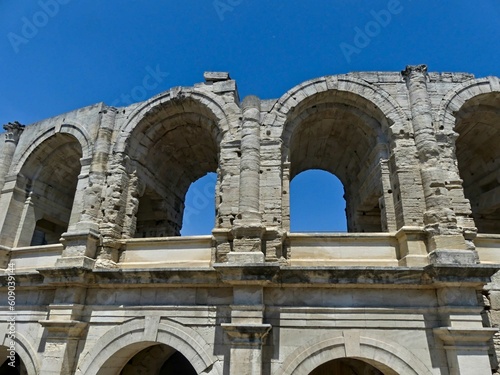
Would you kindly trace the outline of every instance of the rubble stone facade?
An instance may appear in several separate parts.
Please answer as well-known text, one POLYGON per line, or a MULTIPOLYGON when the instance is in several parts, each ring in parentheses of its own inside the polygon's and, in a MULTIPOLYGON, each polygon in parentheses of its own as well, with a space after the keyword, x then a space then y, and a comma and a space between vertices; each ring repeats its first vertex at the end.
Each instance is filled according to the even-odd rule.
POLYGON ((363 72, 317 78, 295 86, 278 99, 262 100, 252 95, 240 101, 235 81, 225 72, 205 72, 205 81, 190 87, 175 87, 146 101, 118 109, 99 103, 26 126, 8 123, 0 147, 0 266, 3 270, 0 298, 1 371, 5 374, 82 375, 196 374, 217 375, 319 375, 330 374, 439 375, 490 374, 498 368, 493 342, 498 342, 497 326, 500 321, 500 277, 494 276, 500 267, 500 78, 478 78, 466 73, 430 73, 424 64, 396 72, 363 72), (348 233, 290 233, 290 182, 299 172, 318 168, 336 175, 345 187, 348 233), (214 226, 211 235, 180 237, 187 191, 191 184, 211 171, 217 173, 214 226), (8 367, 11 341, 15 343, 17 368, 8 367), (10 275, 15 277, 15 306, 9 305, 8 292, 13 290, 10 275))

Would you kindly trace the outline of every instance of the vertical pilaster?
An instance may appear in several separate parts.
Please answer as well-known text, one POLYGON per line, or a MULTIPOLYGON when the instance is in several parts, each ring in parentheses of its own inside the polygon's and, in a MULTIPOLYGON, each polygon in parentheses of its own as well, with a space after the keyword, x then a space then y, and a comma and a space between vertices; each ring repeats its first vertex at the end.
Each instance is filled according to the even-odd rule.
POLYGON ((6 132, 4 140, 5 142, 0 159, 0 207, 3 207, 0 211, 0 247, 0 267, 6 265, 9 259, 10 247, 14 245, 15 237, 17 229, 17 220, 20 215, 21 210, 21 202, 15 198, 21 195, 16 185, 16 178, 10 181, 6 190, 4 189, 11 166, 14 154, 20 137, 24 129, 24 125, 17 122, 5 124, 3 127, 6 132))
POLYGON ((451 286, 451 287, 439 289, 437 293, 439 306, 438 310, 443 327, 435 328, 433 333, 444 345, 446 353, 450 375, 462 375, 487 374, 492 372, 488 353, 488 342, 498 330, 497 328, 484 328, 480 314, 482 307, 478 305, 476 289, 472 288, 451 286))
POLYGON ((44 271, 44 276, 48 279, 54 280, 57 285, 55 292, 53 303, 48 306, 48 315, 46 320, 38 321, 45 330, 45 348, 40 373, 50 375, 74 375, 78 353, 78 347, 79 341, 85 333, 88 323, 82 321, 82 317, 86 296, 86 288, 80 285, 89 283, 86 275, 88 271, 76 268, 57 268, 44 271), (64 279, 64 283, 59 282, 64 279))
POLYGON ((263 288, 259 286, 239 287, 235 286, 233 290, 234 297, 234 303, 231 307, 231 323, 221 325, 230 339, 230 374, 253 375, 258 375, 262 374, 262 348, 265 342, 265 339, 271 328, 271 324, 263 324, 263 314, 264 310, 263 299, 263 288))
POLYGON ((392 198, 392 190, 391 185, 390 174, 387 160, 381 158, 380 165, 382 187, 383 191, 380 199, 379 206, 381 207, 382 215, 382 230, 390 232, 396 231, 397 227, 396 222, 394 202, 392 198))
POLYGON ((23 131, 25 126, 16 121, 17 122, 5 124, 3 127, 6 132, 5 135, 5 144, 2 151, 2 156, 0 162, 0 195, 3 188, 5 181, 10 169, 14 153, 18 143, 20 137, 23 131))
POLYGON ((417 153, 421 166, 420 172, 422 180, 426 209, 424 215, 424 221, 425 229, 428 234, 428 245, 430 261, 436 263, 476 263, 478 257, 475 252, 467 250, 466 242, 458 226, 446 186, 445 174, 440 167, 439 150, 432 122, 432 108, 429 94, 427 88, 427 68, 424 64, 416 66, 407 66, 402 73, 405 78, 408 90, 412 117, 412 122, 417 153))
POLYGON ((228 254, 228 260, 236 262, 264 262, 264 255, 262 249, 262 240, 265 230, 262 224, 262 217, 260 209, 260 99, 254 96, 249 96, 244 99, 242 104, 243 110, 243 118, 241 148, 240 181, 239 198, 239 212, 234 226, 232 230, 234 238, 233 243, 233 252, 228 254))

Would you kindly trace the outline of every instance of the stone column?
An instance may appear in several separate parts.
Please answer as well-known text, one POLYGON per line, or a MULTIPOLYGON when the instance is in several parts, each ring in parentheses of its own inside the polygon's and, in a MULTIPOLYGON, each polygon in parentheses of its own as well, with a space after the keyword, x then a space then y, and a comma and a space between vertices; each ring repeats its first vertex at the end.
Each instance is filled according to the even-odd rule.
POLYGON ((240 181, 239 198, 239 213, 232 230, 234 238, 233 243, 233 251, 227 255, 230 262, 248 262, 252 263, 264 261, 264 255, 262 251, 262 239, 265 229, 262 224, 262 216, 260 210, 260 100, 254 96, 247 96, 242 103, 243 109, 243 118, 241 148, 240 181))
POLYGON ((3 148, 2 156, 0 162, 0 195, 3 188, 5 180, 9 172, 11 165, 14 153, 20 137, 23 131, 25 126, 16 121, 17 122, 5 124, 3 127, 6 132, 5 135, 5 144, 3 148))
POLYGON ((126 229, 124 226, 126 220, 129 191, 131 188, 135 188, 133 181, 130 179, 135 177, 128 171, 126 155, 120 153, 113 155, 113 159, 110 163, 109 172, 106 182, 107 187, 104 200, 102 205, 103 216, 100 225, 100 232, 102 236, 102 247, 98 256, 98 260, 97 264, 101 267, 114 267, 118 259, 118 253, 121 245, 118 240, 122 238, 123 234, 126 229))
POLYGON ((94 154, 91 161, 89 175, 89 182, 85 189, 85 193, 83 198, 84 208, 81 215, 80 222, 87 223, 89 222, 97 224, 100 215, 101 203, 100 205, 106 178, 106 173, 108 166, 109 154, 113 145, 112 140, 112 135, 114 130, 116 111, 114 108, 103 108, 100 113, 100 125, 94 149, 94 154))
POLYGON ((27 197, 25 201, 24 206, 20 218, 18 228, 14 242, 13 246, 16 247, 30 246, 31 241, 36 224, 37 220, 36 214, 33 202, 33 192, 30 192, 27 197))
POLYGON ((478 255, 474 252, 467 250, 466 242, 458 226, 455 214, 451 208, 452 204, 447 191, 445 180, 446 176, 440 165, 439 150, 432 122, 432 108, 429 94, 427 90, 427 66, 423 65, 407 66, 402 73, 405 78, 409 94, 414 134, 418 157, 421 164, 421 173, 426 209, 424 216, 424 223, 428 238, 429 259, 432 263, 476 263, 478 255))

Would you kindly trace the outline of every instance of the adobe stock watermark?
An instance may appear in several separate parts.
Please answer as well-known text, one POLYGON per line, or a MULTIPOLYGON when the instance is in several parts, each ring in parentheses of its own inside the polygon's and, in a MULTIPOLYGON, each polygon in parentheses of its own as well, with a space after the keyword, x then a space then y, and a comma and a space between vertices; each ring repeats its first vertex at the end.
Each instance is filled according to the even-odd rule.
POLYGON ((218 16, 220 21, 224 21, 225 17, 224 14, 228 12, 231 12, 244 1, 242 0, 214 0, 212 4, 213 4, 215 10, 218 16))
POLYGON ((26 44, 38 35, 39 31, 49 23, 50 19, 55 17, 58 15, 62 5, 68 4, 71 0, 39 0, 37 3, 40 9, 31 15, 31 17, 22 17, 21 20, 22 24, 20 34, 8 32, 7 37, 16 55, 20 50, 20 46, 26 44))
POLYGON ((12 313, 7 318, 7 334, 8 342, 7 361, 7 365, 13 368, 17 367, 16 366, 16 321, 15 309, 16 301, 16 289, 15 266, 14 262, 10 262, 6 270, 7 280, 7 303, 9 306, 8 310, 12 313))
POLYGON ((347 62, 350 63, 353 54, 358 54, 371 43, 372 39, 378 36, 384 28, 390 24, 394 16, 400 14, 404 9, 404 8, 400 0, 389 0, 387 4, 386 8, 378 11, 372 10, 370 12, 372 19, 365 24, 363 28, 357 27, 353 28, 355 33, 352 44, 344 42, 340 43, 339 46, 347 62))
POLYGON ((115 107, 122 106, 127 106, 133 103, 143 101, 149 97, 148 92, 153 90, 157 88, 160 83, 167 77, 169 76, 169 73, 162 71, 159 65, 156 65, 155 69, 148 65, 145 69, 146 73, 142 80, 142 84, 136 86, 131 89, 129 93, 125 93, 120 95, 120 97, 112 102, 111 106, 115 107))

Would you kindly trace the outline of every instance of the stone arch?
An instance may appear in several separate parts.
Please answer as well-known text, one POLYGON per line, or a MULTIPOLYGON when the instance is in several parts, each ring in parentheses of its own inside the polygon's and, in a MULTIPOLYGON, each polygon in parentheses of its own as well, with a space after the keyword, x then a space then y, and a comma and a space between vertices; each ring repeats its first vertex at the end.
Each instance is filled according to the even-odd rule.
POLYGON ((79 131, 77 126, 63 124, 59 128, 53 127, 37 137, 28 149, 23 152, 20 161, 14 170, 16 179, 11 182, 16 185, 11 193, 4 197, 6 203, 9 207, 9 225, 2 228, 1 239, 11 246, 18 247, 59 243, 61 236, 75 220, 75 215, 72 216, 79 178, 85 156, 89 161, 90 145, 85 131, 79 131))
POLYGON ((492 76, 479 79, 473 79, 465 82, 451 90, 445 95, 441 101, 437 117, 438 121, 436 130, 452 135, 455 134, 454 130, 456 119, 455 115, 467 101, 482 94, 493 93, 500 93, 500 79, 497 77, 492 76))
POLYGON ((370 337, 365 334, 359 337, 359 341, 354 337, 347 339, 343 336, 331 337, 331 335, 323 335, 316 339, 310 341, 304 345, 298 348, 285 358, 283 363, 276 373, 276 375, 307 375, 319 366, 330 361, 343 358, 351 358, 360 360, 368 363, 380 370, 389 375, 432 375, 432 371, 416 356, 407 349, 399 344, 382 341, 378 338, 370 337), (350 340, 349 345, 345 345, 347 340, 350 340))
MULTIPOLYGON (((153 97, 142 103, 128 116, 128 120, 124 123, 120 130, 120 135, 114 148, 114 152, 125 152, 129 138, 133 131, 140 123, 144 119, 149 116, 154 115, 163 107, 172 104, 181 103, 183 100, 190 99, 199 104, 200 108, 204 108, 211 113, 217 120, 217 125, 221 134, 232 133, 227 114, 224 108, 225 104, 217 95, 211 95, 205 91, 203 93, 191 88, 177 87, 153 97)), ((239 108, 235 104, 234 109, 239 111, 239 108)))
MULTIPOLYGON (((26 369, 28 375, 35 375, 39 374, 40 364, 39 359, 35 353, 37 352, 33 347, 30 340, 28 340, 21 332, 17 331, 15 334, 16 352, 22 361, 26 369)), ((9 337, 7 332, 5 332, 3 341, 1 345, 8 349, 10 345, 9 344, 11 340, 9 337)))
MULTIPOLYGON (((214 95, 186 88, 177 88, 159 95, 140 105, 131 115, 121 129, 119 138, 115 146, 115 155, 125 155, 128 171, 135 175, 138 182, 127 198, 135 206, 133 218, 125 226, 124 233, 132 237, 155 237, 178 236, 182 227, 185 209, 185 195, 190 185, 212 171, 218 174, 217 187, 222 184, 222 173, 219 173, 224 167, 221 162, 221 143, 231 137, 228 119, 225 109, 232 107, 223 103, 214 95)), ((215 187, 214 195, 206 198, 214 199, 219 188, 215 187)), ((235 108, 229 110, 241 111, 234 103, 235 108)), ((214 227, 217 222, 214 216, 214 227)))
POLYGON ((407 116, 401 107, 389 93, 382 89, 360 79, 347 75, 338 75, 336 76, 326 76, 313 79, 302 83, 294 87, 285 93, 276 103, 271 112, 276 112, 276 118, 272 125, 278 127, 285 132, 284 125, 289 115, 299 103, 319 93, 330 91, 334 91, 350 93, 362 98, 371 103, 380 110, 389 121, 388 125, 394 134, 402 131, 406 133, 412 133, 411 129, 411 125, 407 116))
POLYGON ((91 137, 85 127, 75 122, 63 122, 61 125, 52 127, 46 130, 41 134, 32 142, 29 145, 20 155, 19 160, 15 163, 15 167, 12 172, 13 175, 18 174, 28 158, 32 155, 35 150, 49 138, 57 134, 67 134, 72 136, 79 142, 82 152, 82 159, 86 159, 92 157, 92 149, 93 149, 91 137))
POLYGON ((500 175, 498 175, 500 154, 497 150, 500 139, 500 83, 499 77, 485 77, 487 78, 469 80, 449 92, 442 100, 438 115, 438 119, 435 130, 441 143, 445 142, 442 153, 446 156, 445 160, 448 164, 446 168, 454 180, 464 188, 461 199, 454 199, 455 210, 460 227, 467 228, 475 227, 481 233, 500 233, 499 225, 500 221, 500 202, 498 198, 500 189, 500 175))
MULTIPOLYGON (((306 82, 292 89, 279 99, 272 110, 275 120, 270 126, 280 133, 282 148, 283 175, 291 180, 300 172, 310 169, 322 169, 334 174, 342 181, 346 193, 348 230, 352 232, 381 232, 395 229, 395 215, 390 190, 389 167, 387 162, 393 134, 411 134, 411 128, 407 118, 398 104, 383 90, 375 87, 364 81, 348 76, 320 77, 306 82)), ((287 181, 283 181, 284 186, 283 191, 288 191, 287 181)), ((284 212, 286 218, 290 213, 284 212)), ((288 207, 285 201, 283 206, 288 207)))
POLYGON ((143 349, 156 344, 164 344, 178 351, 188 360, 198 373, 206 372, 215 375, 221 375, 222 373, 218 359, 206 351, 210 346, 201 336, 191 329, 169 320, 160 320, 156 317, 147 317, 143 319, 135 319, 110 329, 98 340, 94 346, 80 356, 81 359, 76 371, 76 375, 87 375, 108 374, 101 371, 109 362, 112 357, 119 353, 122 360, 122 365, 126 364, 128 359, 143 349))

